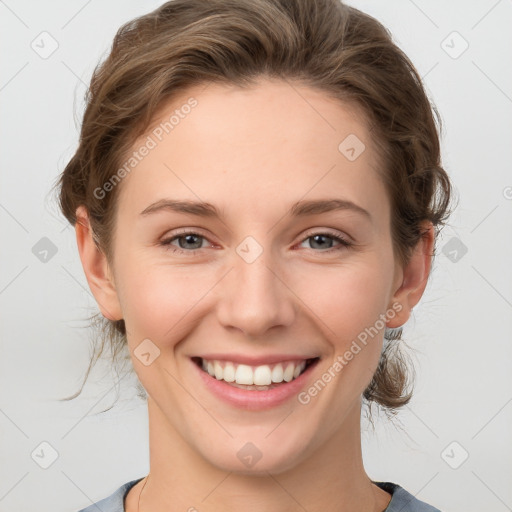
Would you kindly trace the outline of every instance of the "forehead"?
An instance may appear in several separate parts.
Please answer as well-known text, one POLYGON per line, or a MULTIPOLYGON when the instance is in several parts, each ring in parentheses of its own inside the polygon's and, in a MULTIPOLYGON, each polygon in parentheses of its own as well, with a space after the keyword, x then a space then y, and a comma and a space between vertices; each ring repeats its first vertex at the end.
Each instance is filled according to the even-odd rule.
POLYGON ((344 103, 316 89, 283 80, 260 80, 256 85, 242 88, 234 85, 216 84, 200 85, 188 89, 160 109, 147 132, 132 146, 135 153, 144 146, 150 147, 132 168, 122 184, 123 195, 130 197, 128 204, 142 206, 160 194, 223 202, 229 199, 231 204, 243 202, 246 208, 257 207, 259 211, 273 200, 280 204, 289 196, 291 202, 307 195, 323 195, 334 192, 350 194, 352 199, 367 204, 382 195, 383 189, 378 174, 379 161, 366 118, 356 106, 344 103))
MULTIPOLYGON (((325 141, 318 150, 333 150, 333 142, 351 134, 358 134, 361 139, 369 139, 367 119, 359 105, 334 98, 323 91, 288 80, 260 78, 254 85, 241 87, 233 84, 211 84, 195 86, 175 97, 159 110, 153 119, 152 128, 148 130, 158 139, 164 138, 172 132, 176 143, 181 131, 185 135, 192 132, 205 143, 209 140, 213 144, 223 142, 248 148, 260 144, 282 147, 283 143, 290 142, 308 149, 311 144, 325 141)), ((178 143, 173 150, 179 150, 178 143)))

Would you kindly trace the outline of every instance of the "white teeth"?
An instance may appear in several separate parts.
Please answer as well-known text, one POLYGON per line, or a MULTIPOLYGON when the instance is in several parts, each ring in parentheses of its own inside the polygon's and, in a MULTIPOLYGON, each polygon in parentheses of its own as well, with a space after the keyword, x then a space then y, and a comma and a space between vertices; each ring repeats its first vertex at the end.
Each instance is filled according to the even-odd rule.
POLYGON ((305 361, 300 364, 301 365, 296 366, 293 374, 293 378, 297 378, 304 369, 306 364, 305 361))
POLYGON ((272 382, 277 383, 281 383, 283 380, 283 374, 284 376, 283 368, 281 364, 277 364, 273 369, 271 374, 271 378, 272 382))
POLYGON ((214 370, 215 378, 219 380, 221 380, 223 377, 223 371, 222 367, 218 361, 214 361, 214 370))
POLYGON ((264 365, 253 367, 243 364, 238 364, 231 362, 209 361, 202 359, 201 363, 202 369, 210 375, 218 380, 223 380, 227 382, 241 385, 256 386, 268 386, 274 383, 289 382, 298 377, 303 371, 306 365, 306 361, 297 362, 279 363, 272 367, 272 365, 264 365))
POLYGON ((284 375, 283 378, 286 382, 290 382, 293 378, 294 371, 295 367, 293 363, 289 363, 284 371, 284 375))
POLYGON ((227 363, 224 367, 223 374, 223 380, 227 382, 234 382, 235 380, 235 368, 233 364, 231 363, 227 363))
POLYGON ((271 376, 271 371, 268 365, 258 366, 254 371, 254 385, 270 385, 272 381, 271 376))
POLYGON ((253 371, 251 367, 246 365, 240 364, 237 368, 235 374, 235 382, 238 384, 253 385, 254 383, 253 371))

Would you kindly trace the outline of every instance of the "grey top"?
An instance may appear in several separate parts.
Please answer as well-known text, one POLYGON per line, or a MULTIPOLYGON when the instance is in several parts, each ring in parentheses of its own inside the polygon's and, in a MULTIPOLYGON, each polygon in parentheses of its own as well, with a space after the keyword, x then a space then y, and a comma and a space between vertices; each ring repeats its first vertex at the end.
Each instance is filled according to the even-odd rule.
MULTIPOLYGON (((399 485, 391 482, 381 482, 371 481, 382 489, 392 494, 392 498, 386 509, 382 512, 440 512, 440 510, 419 500, 399 485)), ((129 490, 144 477, 128 482, 119 487, 116 491, 109 496, 77 512, 125 512, 124 503, 124 499, 129 490)))

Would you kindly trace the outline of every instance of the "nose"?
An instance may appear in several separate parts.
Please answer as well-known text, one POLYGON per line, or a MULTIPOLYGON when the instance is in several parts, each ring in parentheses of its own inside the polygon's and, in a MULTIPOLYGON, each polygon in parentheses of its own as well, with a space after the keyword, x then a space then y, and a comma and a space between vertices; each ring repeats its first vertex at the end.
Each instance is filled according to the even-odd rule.
POLYGON ((220 323, 227 328, 235 328, 241 331, 248 337, 254 338, 263 336, 273 327, 284 327, 293 324, 296 312, 293 292, 286 281, 286 277, 275 260, 273 260, 270 251, 265 251, 254 261, 248 262, 235 253, 233 260, 233 268, 222 282, 220 292, 220 299, 217 311, 220 323))

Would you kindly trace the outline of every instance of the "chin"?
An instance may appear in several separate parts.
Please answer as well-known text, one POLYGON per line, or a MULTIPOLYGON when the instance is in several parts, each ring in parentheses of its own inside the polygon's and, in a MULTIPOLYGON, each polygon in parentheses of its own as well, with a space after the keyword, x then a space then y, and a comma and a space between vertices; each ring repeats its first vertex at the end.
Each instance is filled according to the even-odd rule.
MULTIPOLYGON (((208 446, 202 447, 201 454, 210 464, 222 470, 242 475, 263 476, 268 476, 268 473, 277 474, 288 471, 297 465, 301 454, 305 447, 304 442, 291 444, 289 439, 285 445, 278 437, 271 442, 265 439, 252 441, 241 441, 242 436, 238 436, 227 443, 213 443, 208 446)), ((248 435, 245 439, 251 439, 248 435)))

